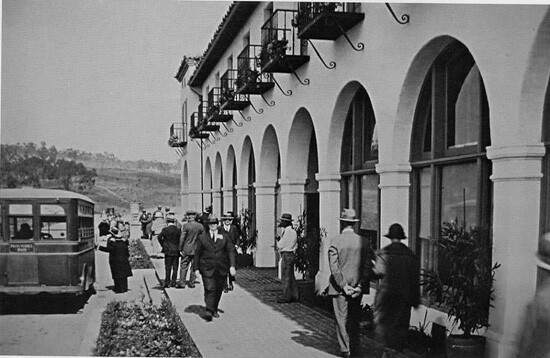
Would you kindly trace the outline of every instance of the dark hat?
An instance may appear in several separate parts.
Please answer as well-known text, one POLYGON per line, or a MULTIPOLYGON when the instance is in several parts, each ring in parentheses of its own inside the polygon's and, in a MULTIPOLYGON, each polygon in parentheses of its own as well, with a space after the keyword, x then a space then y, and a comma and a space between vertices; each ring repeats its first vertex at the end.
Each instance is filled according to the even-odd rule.
POLYGON ((227 212, 226 214, 221 216, 221 219, 224 220, 233 220, 234 218, 232 214, 232 212, 227 212))
POLYGON ((196 215, 197 215, 197 212, 192 210, 187 210, 186 213, 187 216, 196 215))
POLYGON ((123 237, 119 234, 119 230, 116 228, 112 228, 110 231, 111 235, 113 235, 115 237, 119 238, 123 237))
POLYGON ((542 237, 539 244, 539 249, 537 253, 537 257, 540 262, 539 263, 539 267, 543 268, 550 271, 550 232, 546 232, 542 237))
POLYGON ((144 209, 141 211, 144 213, 147 211, 144 209))
POLYGON ((283 213, 280 218, 279 220, 287 221, 291 222, 293 221, 292 216, 291 214, 287 213, 283 213))
POLYGON ((351 222, 356 222, 360 221, 356 218, 356 213, 354 209, 346 208, 344 209, 343 210, 341 216, 339 219, 342 221, 351 222))
POLYGON ((391 239, 396 239, 401 240, 406 239, 406 237, 403 228, 400 224, 396 223, 393 223, 389 228, 389 229, 388 233, 383 236, 390 238, 391 239))
POLYGON ((211 213, 208 217, 207 222, 209 224, 214 223, 218 223, 219 221, 216 215, 212 214, 211 213))
POLYGON ((207 206, 204 211, 210 213, 212 213, 213 208, 211 204, 210 206, 207 206))

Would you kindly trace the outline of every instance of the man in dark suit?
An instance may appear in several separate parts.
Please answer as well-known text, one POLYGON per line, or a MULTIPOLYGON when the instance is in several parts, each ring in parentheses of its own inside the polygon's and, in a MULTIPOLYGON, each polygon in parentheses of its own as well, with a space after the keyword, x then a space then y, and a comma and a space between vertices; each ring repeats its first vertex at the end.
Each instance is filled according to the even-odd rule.
POLYGON ((168 226, 164 227, 158 236, 158 241, 162 248, 162 253, 164 254, 165 268, 165 279, 164 286, 165 288, 172 287, 176 287, 177 281, 177 276, 179 264, 179 257, 180 253, 179 246, 180 237, 181 233, 179 228, 175 224, 175 215, 167 215, 166 220, 168 226))
POLYGON ((236 273, 235 266, 235 249, 227 233, 217 227, 219 222, 216 216, 211 214, 207 221, 209 227, 208 231, 201 234, 196 242, 195 255, 193 265, 197 275, 201 274, 204 287, 204 293, 206 309, 206 320, 211 321, 213 317, 218 318, 218 307, 225 281, 228 274, 234 277, 236 273))
POLYGON ((328 254, 331 275, 328 288, 328 294, 332 296, 336 323, 336 332, 342 357, 359 356, 359 320, 361 312, 361 300, 363 293, 369 293, 369 280, 372 274, 372 260, 374 256, 371 246, 367 239, 358 235, 354 231, 354 226, 357 222, 355 210, 351 209, 344 209, 340 219, 344 226, 341 234, 333 238, 329 247, 328 254))
POLYGON ((203 225, 195 220, 197 213, 194 211, 190 210, 186 212, 187 222, 181 227, 181 235, 179 241, 179 249, 182 257, 180 269, 180 281, 177 287, 180 288, 184 288, 186 284, 186 277, 189 269, 191 269, 189 280, 187 284, 190 288, 195 288, 195 273, 193 267, 193 261, 195 253, 195 248, 197 239, 204 231, 203 225))
POLYGON ((239 246, 240 242, 240 236, 238 228, 234 225, 232 223, 234 219, 234 217, 229 213, 227 213, 227 214, 221 217, 222 221, 222 225, 220 227, 222 230, 228 234, 230 238, 232 243, 236 248, 239 246))

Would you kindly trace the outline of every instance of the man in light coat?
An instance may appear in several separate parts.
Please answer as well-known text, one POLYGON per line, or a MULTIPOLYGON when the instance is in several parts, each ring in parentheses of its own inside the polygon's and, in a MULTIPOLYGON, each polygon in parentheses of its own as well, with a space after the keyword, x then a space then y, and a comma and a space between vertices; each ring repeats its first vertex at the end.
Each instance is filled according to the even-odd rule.
POLYGON ((359 356, 359 321, 361 313, 361 301, 363 293, 369 293, 369 282, 372 272, 372 259, 374 255, 369 241, 365 238, 358 235, 354 232, 354 226, 357 222, 355 210, 351 209, 344 209, 340 219, 344 227, 341 233, 332 239, 328 252, 329 263, 331 275, 329 280, 328 295, 332 296, 336 323, 336 332, 342 357, 359 356))
POLYGON ((292 225, 292 215, 288 213, 284 213, 279 220, 278 226, 283 228, 282 234, 277 242, 277 247, 280 253, 282 259, 281 266, 281 277, 283 285, 283 291, 281 295, 277 300, 278 303, 290 303, 299 299, 299 294, 295 278, 294 270, 296 257, 295 253, 297 246, 297 234, 292 225))
POLYGON ((190 210, 186 212, 187 222, 182 226, 181 231, 180 242, 179 240, 180 253, 182 257, 180 267, 180 281, 177 286, 179 288, 185 288, 188 269, 191 270, 189 280, 187 284, 190 288, 194 288, 196 277, 193 268, 193 263, 195 252, 195 248, 197 239, 204 231, 203 225, 196 221, 197 212, 190 210))

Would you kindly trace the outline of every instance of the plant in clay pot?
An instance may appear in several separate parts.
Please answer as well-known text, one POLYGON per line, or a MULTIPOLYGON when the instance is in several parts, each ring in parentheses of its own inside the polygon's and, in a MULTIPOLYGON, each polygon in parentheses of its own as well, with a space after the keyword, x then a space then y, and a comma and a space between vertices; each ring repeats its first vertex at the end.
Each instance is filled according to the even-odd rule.
POLYGON ((492 264, 491 245, 488 231, 483 228, 477 227, 466 229, 456 221, 442 223, 441 238, 435 242, 441 252, 444 264, 439 272, 432 270, 424 270, 421 284, 425 289, 428 295, 447 312, 449 316, 463 333, 459 335, 452 335, 446 338, 448 357, 453 357, 454 351, 458 350, 458 357, 476 357, 484 351, 485 337, 476 334, 477 330, 488 327, 489 323, 488 319, 491 303, 494 299, 493 283, 496 269, 501 265, 497 263, 492 264), (446 272, 442 276, 441 272, 446 272))

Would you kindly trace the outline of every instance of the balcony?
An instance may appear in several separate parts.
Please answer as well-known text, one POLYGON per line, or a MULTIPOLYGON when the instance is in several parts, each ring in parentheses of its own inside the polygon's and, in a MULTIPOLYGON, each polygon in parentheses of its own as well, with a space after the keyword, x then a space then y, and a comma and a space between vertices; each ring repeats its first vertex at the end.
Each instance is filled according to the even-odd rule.
MULTIPOLYGON (((208 94, 208 101, 202 105, 205 110, 204 113, 207 122, 227 122, 233 119, 233 115, 229 113, 225 110, 220 108, 221 92, 221 87, 213 87, 208 94)), ((219 130, 219 124, 218 126, 219 130)))
POLYGON ((298 11, 294 10, 276 10, 273 14, 264 24, 261 29, 262 33, 262 49, 260 54, 261 72, 274 73, 294 73, 301 66, 309 61, 309 57, 307 54, 307 42, 300 40, 297 35, 297 28, 292 25, 298 11))
POLYGON ((261 95, 272 89, 274 86, 273 78, 271 74, 267 73, 262 74, 261 71, 260 57, 262 46, 260 45, 247 45, 238 56, 237 61, 237 78, 235 83, 236 93, 239 93, 253 95, 261 95))
POLYGON ((303 39, 330 40, 334 41, 360 22, 364 20, 365 15, 360 11, 360 3, 337 3, 299 2, 299 9, 293 24, 298 28, 298 38, 303 39))
POLYGON ((168 142, 168 146, 175 148, 182 148, 187 146, 187 142, 186 123, 182 122, 174 123, 170 126, 170 134, 168 142))
POLYGON ((242 110, 251 104, 250 103, 249 97, 247 94, 239 93, 237 91, 237 86, 236 84, 238 76, 238 71, 233 69, 229 69, 221 78, 220 108, 221 111, 228 110, 242 110))
POLYGON ((191 116, 190 121, 191 125, 190 126, 189 137, 193 139, 205 139, 209 137, 209 133, 202 132, 200 128, 202 124, 202 116, 198 113, 200 112, 194 112, 191 116))

